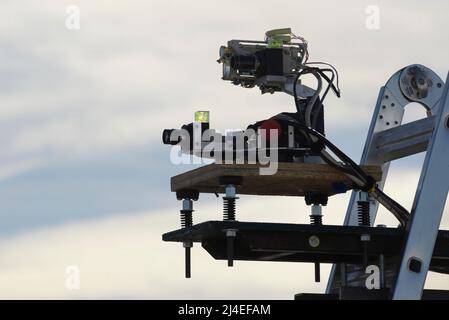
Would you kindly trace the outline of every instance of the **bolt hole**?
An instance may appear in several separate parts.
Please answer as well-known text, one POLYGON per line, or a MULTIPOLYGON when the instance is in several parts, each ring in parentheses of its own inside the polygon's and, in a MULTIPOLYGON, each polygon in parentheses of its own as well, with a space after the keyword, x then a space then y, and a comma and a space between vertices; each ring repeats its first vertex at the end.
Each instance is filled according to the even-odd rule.
POLYGON ((390 122, 386 122, 387 127, 389 124, 390 126, 390 122))
POLYGON ((398 121, 394 121, 394 122, 397 126, 398 122, 398 121))
POLYGON ((395 105, 395 103, 391 103, 391 107, 394 107, 395 105))
POLYGON ((385 109, 387 107, 384 105, 382 105, 382 109, 385 109))
POLYGON ((446 118, 446 128, 449 129, 449 114, 446 118))
POLYGON ((379 119, 383 119, 383 115, 379 115, 379 119))
POLYGON ((385 95, 385 99, 389 99, 389 96, 387 95, 385 95))
POLYGON ((442 87, 442 84, 441 83, 437 83, 437 87, 440 88, 442 87))

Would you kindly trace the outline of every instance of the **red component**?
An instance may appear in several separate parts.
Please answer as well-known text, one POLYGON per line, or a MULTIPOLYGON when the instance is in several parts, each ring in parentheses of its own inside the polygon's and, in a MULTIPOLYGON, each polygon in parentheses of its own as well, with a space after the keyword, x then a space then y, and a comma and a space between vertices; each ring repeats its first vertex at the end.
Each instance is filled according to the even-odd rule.
POLYGON ((265 129, 260 133, 262 138, 268 141, 270 140, 270 130, 275 130, 277 131, 278 139, 280 139, 282 135, 282 128, 281 124, 277 121, 273 119, 269 119, 265 121, 260 125, 259 129, 265 129))

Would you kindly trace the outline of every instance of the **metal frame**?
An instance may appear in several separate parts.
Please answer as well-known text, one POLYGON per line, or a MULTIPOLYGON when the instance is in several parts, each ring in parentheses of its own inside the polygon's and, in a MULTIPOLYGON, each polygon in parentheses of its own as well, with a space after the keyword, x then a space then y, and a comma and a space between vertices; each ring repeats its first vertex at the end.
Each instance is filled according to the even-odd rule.
MULTIPOLYGON (((406 236, 405 230, 397 228, 370 228, 355 226, 320 225, 256 222, 222 221, 207 221, 192 226, 165 233, 162 237, 164 241, 198 243, 215 259, 228 260, 228 246, 226 234, 228 230, 238 230, 234 254, 234 260, 259 261, 294 262, 344 263, 359 263, 363 258, 363 254, 359 239, 363 235, 368 234, 372 240, 369 245, 368 260, 376 264, 380 256, 384 257, 386 263, 401 254, 402 244, 406 236)), ((433 253, 431 267, 449 273, 449 231, 440 230, 433 253)))
MULTIPOLYGON (((372 198, 369 192, 353 191, 348 207, 343 226, 302 225, 262 223, 244 223, 235 221, 234 205, 225 205, 225 221, 220 222, 212 221, 196 225, 191 224, 192 200, 198 200, 198 191, 191 190, 177 191, 177 199, 185 199, 186 205, 181 212, 185 224, 182 229, 163 235, 164 241, 182 241, 186 250, 186 276, 190 277, 190 248, 194 242, 199 242, 215 259, 227 259, 229 267, 237 260, 274 261, 328 263, 340 263, 333 265, 326 291, 328 295, 339 294, 339 298, 356 297, 365 291, 365 267, 370 263, 379 264, 382 285, 377 293, 381 298, 404 299, 421 299, 428 269, 449 274, 448 232, 441 232, 439 228, 449 188, 449 73, 445 84, 432 70, 420 65, 411 65, 396 72, 380 90, 360 163, 362 165, 376 165, 382 167, 382 179, 376 186, 383 190, 388 174, 390 162, 402 158, 425 151, 426 155, 410 215, 405 212, 400 218, 402 226, 398 228, 373 228, 379 203, 372 198), (428 111, 426 118, 402 125, 405 108, 410 102, 418 102, 428 111), (361 222, 360 226, 357 202, 362 199, 370 203, 370 223, 361 222)), ((230 181, 224 183, 225 176, 222 185, 227 185, 225 201, 235 199, 235 183, 230 181)), ((371 290, 368 296, 377 296, 371 290)))
POLYGON ((393 299, 420 299, 422 294, 433 251, 449 188, 449 77, 449 73, 440 105, 438 114, 435 119, 435 128, 428 147, 411 213, 411 222, 407 232, 407 239, 393 294, 393 299), (415 268, 411 265, 415 261, 415 268))
MULTIPOLYGON (((388 173, 390 161, 428 150, 424 163, 414 205, 412 210, 411 221, 407 229, 407 238, 402 262, 395 286, 393 299, 420 299, 438 229, 443 210, 449 184, 449 170, 448 166, 449 150, 449 130, 445 127, 449 108, 448 97, 449 86, 447 82, 443 92, 443 81, 431 70, 421 65, 411 65, 396 72, 380 90, 360 164, 365 165, 381 165, 383 173, 382 179, 378 184, 379 188, 383 189, 388 173), (426 76, 428 88, 426 97, 421 99, 409 88, 410 72, 414 68, 419 68, 426 76), (412 102, 419 102, 427 111, 428 118, 401 125, 406 105, 412 102), (408 258, 413 255, 417 257, 421 263, 421 272, 410 274, 408 258)), ((357 225, 357 199, 359 191, 353 191, 344 222, 346 226, 357 225)), ((340 275, 338 266, 333 265, 326 291, 328 293, 335 292, 340 275)), ((352 265, 345 268, 352 278, 361 278, 363 274, 360 267, 352 265)), ((377 201, 370 201, 371 224, 374 224, 378 206, 377 201)))

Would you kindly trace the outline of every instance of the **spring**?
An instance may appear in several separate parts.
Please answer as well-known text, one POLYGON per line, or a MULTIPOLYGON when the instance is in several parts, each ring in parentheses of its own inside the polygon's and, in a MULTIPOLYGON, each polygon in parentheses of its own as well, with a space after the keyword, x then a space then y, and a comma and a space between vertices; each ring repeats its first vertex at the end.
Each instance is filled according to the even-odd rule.
POLYGON ((310 223, 313 225, 322 225, 322 215, 310 215, 310 223))
POLYGON ((192 210, 180 210, 181 216, 181 224, 182 228, 184 228, 189 227, 193 225, 193 219, 192 210))
POLYGON ((371 225, 370 216, 370 206, 369 201, 359 201, 357 202, 358 210, 357 208, 358 216, 358 220, 359 226, 369 226, 371 225))
POLYGON ((235 202, 236 198, 232 197, 223 197, 223 220, 228 221, 234 221, 235 219, 235 202))

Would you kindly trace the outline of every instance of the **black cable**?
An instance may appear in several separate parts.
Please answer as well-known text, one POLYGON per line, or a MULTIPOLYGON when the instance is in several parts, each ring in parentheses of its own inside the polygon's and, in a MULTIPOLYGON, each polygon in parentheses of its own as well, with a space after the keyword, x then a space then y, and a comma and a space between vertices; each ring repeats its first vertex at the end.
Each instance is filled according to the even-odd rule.
POLYGON ((314 129, 308 127, 303 124, 293 121, 288 121, 289 123, 298 128, 302 130, 299 131, 307 131, 307 134, 315 136, 317 138, 333 152, 335 153, 335 155, 345 162, 349 162, 349 164, 346 164, 346 167, 341 167, 337 165, 327 158, 322 156, 323 160, 330 165, 335 168, 342 171, 348 175, 352 176, 359 181, 361 180, 363 182, 356 185, 358 188, 365 189, 369 187, 368 183, 373 180, 360 169, 357 164, 356 164, 340 150, 322 135, 314 129))
POLYGON ((335 94, 336 96, 340 98, 341 94, 339 89, 333 84, 333 80, 335 76, 335 74, 333 70, 331 69, 320 69, 318 68, 320 75, 329 83, 331 88, 335 94), (330 78, 324 73, 324 71, 329 72, 331 72, 333 76, 332 79, 328 79, 330 78))
MULTIPOLYGON (((338 158, 351 167, 358 176, 367 182, 370 180, 369 176, 350 158, 331 142, 324 137, 321 133, 312 128, 310 128, 305 125, 298 122, 292 121, 287 121, 293 125, 300 129, 306 130, 310 134, 311 134, 317 138, 327 146, 338 158)), ((363 186, 358 186, 361 187, 363 186)))
POLYGON ((318 141, 330 149, 344 164, 339 165, 337 161, 333 160, 330 155, 321 153, 321 157, 326 163, 352 177, 356 187, 363 191, 367 191, 380 203, 392 213, 400 221, 401 225, 405 226, 409 220, 410 215, 407 210, 394 200, 388 196, 381 190, 377 186, 374 179, 363 171, 361 167, 357 164, 341 150, 323 136, 322 134, 315 130, 317 118, 324 100, 330 89, 340 98, 340 91, 337 83, 337 88, 333 83, 337 71, 330 69, 324 69, 307 67, 299 72, 295 78, 293 85, 293 90, 296 108, 300 117, 300 121, 293 119, 287 121, 309 137, 309 141, 313 142, 312 136, 318 139, 318 141), (296 88, 300 76, 307 73, 318 73, 323 79, 327 81, 328 85, 322 96, 318 108, 313 115, 312 127, 308 127, 305 123, 304 112, 299 104, 296 88), (331 72, 332 76, 330 79, 324 72, 331 72))
POLYGON ((314 110, 316 101, 319 101, 319 95, 322 89, 322 82, 323 82, 322 78, 319 73, 316 69, 310 69, 310 74, 314 76, 316 78, 317 82, 317 87, 314 94, 312 96, 309 100, 307 104, 304 117, 305 119, 305 124, 308 126, 313 127, 312 122, 312 114, 314 110))
POLYGON ((327 164, 336 169, 340 171, 342 171, 347 174, 353 174, 353 170, 352 172, 349 168, 343 166, 339 166, 334 163, 336 162, 331 161, 327 158, 326 157, 322 157, 322 158, 327 164))
MULTIPOLYGON (((320 104, 316 107, 313 118, 312 123, 312 128, 316 128, 316 125, 318 120, 319 114, 323 106, 324 99, 325 99, 329 91, 333 85, 334 77, 335 79, 335 74, 333 70, 331 69, 319 69, 319 73, 328 83, 328 85, 323 94, 320 100, 320 104), (332 76, 331 79, 327 78, 324 72, 331 72, 332 76)), ((339 91, 337 94, 338 98, 339 96, 339 91)))
POLYGON ((317 61, 315 62, 308 62, 304 64, 309 65, 325 65, 333 69, 334 72, 336 76, 336 87, 339 92, 340 92, 339 81, 339 77, 338 70, 331 64, 325 62, 317 61))
MULTIPOLYGON (((307 67, 297 73, 293 83, 293 93, 295 101, 295 105, 298 112, 302 118, 301 120, 305 121, 306 120, 300 105, 299 106, 297 91, 296 86, 297 88, 297 83, 300 77, 305 74, 310 73, 314 75, 319 82, 318 76, 322 78, 328 83, 328 85, 323 95, 320 100, 320 104, 318 105, 318 109, 314 111, 314 116, 311 122, 311 126, 314 128, 316 127, 316 123, 318 118, 318 114, 325 98, 327 95, 330 89, 340 98, 340 91, 333 83, 336 75, 333 69, 323 68, 323 69, 315 67, 307 67), (332 75, 331 79, 324 73, 329 71, 332 75)), ((317 97, 312 97, 311 104, 316 98, 317 97)))
POLYGON ((296 87, 300 76, 303 74, 304 74, 304 70, 300 71, 299 71, 296 76, 293 83, 293 94, 296 108, 298 113, 299 113, 300 117, 302 117, 302 111, 299 104, 298 99, 296 87))
POLYGON ((333 70, 331 69, 319 69, 319 74, 325 79, 328 84, 328 85, 321 99, 321 102, 323 102, 329 91, 332 88, 333 91, 337 97, 340 97, 340 92, 335 86, 333 83, 335 78, 335 74, 333 70), (326 72, 331 72, 332 76, 330 79, 329 79, 325 73, 326 72))
POLYGON ((350 175, 355 173, 364 183, 364 185, 355 185, 360 189, 364 191, 368 191, 374 198, 391 212, 399 221, 404 227, 409 220, 410 215, 406 209, 379 189, 373 178, 365 173, 358 164, 357 164, 342 151, 327 139, 320 133, 315 130, 304 125, 293 121, 288 121, 289 123, 298 128, 303 130, 317 138, 325 145, 339 158, 350 167, 340 167, 325 157, 322 157, 324 161, 333 167, 350 175))
POLYGON ((319 98, 319 94, 321 90, 321 85, 322 81, 321 77, 319 73, 319 68, 313 67, 305 67, 300 71, 298 72, 294 80, 293 85, 293 94, 296 108, 300 118, 300 121, 304 123, 309 122, 312 127, 312 120, 307 118, 307 113, 312 113, 311 109, 308 108, 313 108, 316 100, 319 98), (318 83, 318 87, 308 103, 305 110, 302 110, 300 103, 299 105, 297 90, 297 85, 299 78, 303 75, 308 73, 312 74, 316 79, 318 83))
POLYGON ((402 226, 406 226, 410 219, 410 213, 403 207, 397 202, 393 199, 391 198, 376 186, 371 194, 374 198, 375 199, 391 212, 392 212, 394 216, 398 219, 402 226))

